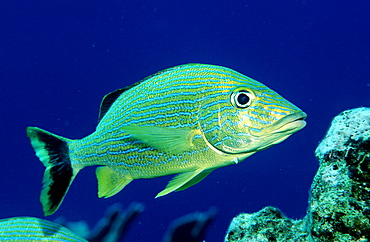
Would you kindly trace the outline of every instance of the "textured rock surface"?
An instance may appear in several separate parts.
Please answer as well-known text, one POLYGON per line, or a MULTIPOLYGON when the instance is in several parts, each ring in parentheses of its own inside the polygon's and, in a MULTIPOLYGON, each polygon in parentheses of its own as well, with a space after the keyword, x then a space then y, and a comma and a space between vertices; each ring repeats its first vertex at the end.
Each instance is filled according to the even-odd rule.
POLYGON ((311 191, 310 204, 308 216, 312 238, 318 241, 368 241, 370 238, 370 108, 359 108, 343 112, 334 119, 325 139, 320 143, 315 152, 316 156, 319 160, 320 166, 312 184, 311 191))
POLYGON ((268 207, 256 213, 250 214, 241 214, 234 218, 228 230, 225 241, 321 241, 325 242, 334 241, 370 241, 370 108, 359 108, 346 111, 334 118, 325 138, 320 143, 315 152, 320 164, 319 168, 314 178, 311 188, 311 193, 307 215, 303 220, 294 220, 284 217, 277 209, 268 207))
POLYGON ((295 241, 297 242, 306 241, 307 234, 304 230, 305 228, 304 221, 300 220, 295 220, 287 218, 276 208, 272 207, 265 207, 264 209, 252 214, 241 214, 233 219, 226 237, 224 241, 239 241, 258 242, 281 241, 295 241))

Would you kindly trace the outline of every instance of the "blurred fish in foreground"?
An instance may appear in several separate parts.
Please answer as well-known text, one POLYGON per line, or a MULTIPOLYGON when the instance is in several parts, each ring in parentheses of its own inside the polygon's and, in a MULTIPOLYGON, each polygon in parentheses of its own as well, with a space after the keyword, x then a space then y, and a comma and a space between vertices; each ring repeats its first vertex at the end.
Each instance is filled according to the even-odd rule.
POLYGON ((86 242, 88 241, 76 235, 68 229, 58 224, 45 220, 37 218, 31 217, 13 217, 15 218, 0 219, 0 241, 17 241, 21 242, 38 241, 61 241, 82 242, 86 242))
POLYGON ((114 204, 109 207, 106 211, 104 215, 97 223, 92 229, 90 229, 88 223, 83 220, 75 222, 67 221, 64 217, 60 217, 54 221, 68 228, 76 234, 86 239, 90 242, 117 242, 122 240, 126 233, 129 229, 135 219, 144 211, 145 205, 137 202, 132 202, 128 207, 123 210, 121 204, 114 204))
POLYGON ((206 231, 209 226, 216 216, 217 209, 213 207, 208 210, 209 211, 203 212, 196 212, 185 215, 171 222, 164 237, 162 241, 165 242, 200 242, 204 241, 206 231))
POLYGON ((96 225, 91 232, 88 238, 89 242, 102 242, 100 241, 109 242, 116 242, 121 241, 125 234, 132 224, 132 223, 144 210, 145 206, 141 203, 134 202, 129 205, 125 210, 122 210, 120 204, 114 204, 109 207, 106 212, 104 216, 96 225))
POLYGON ((82 139, 72 140, 56 135, 35 127, 27 127, 27 134, 38 157, 46 168, 43 180, 43 187, 40 198, 45 215, 51 215, 58 209, 71 183, 79 171, 87 166, 100 165, 96 170, 98 182, 98 196, 107 198, 116 194, 134 179, 151 178, 180 173, 172 179, 164 190, 158 193, 156 198, 174 191, 181 191, 198 183, 216 169, 225 166, 239 163, 251 155, 281 142, 305 126, 306 114, 275 92, 259 82, 228 68, 203 64, 186 64, 161 71, 129 87, 114 91, 103 98, 100 109, 99 122, 95 132, 82 139))
MULTIPOLYGON (((129 228, 132 223, 144 210, 144 204, 135 202, 130 205, 123 211, 120 204, 114 204, 107 209, 104 215, 90 231, 87 222, 83 220, 76 222, 67 221, 64 217, 59 217, 53 222, 33 217, 15 217, 0 220, 0 241, 10 241, 27 242, 34 241, 87 242, 115 242, 122 241, 129 228)), ((209 225, 213 220, 216 214, 216 208, 211 208, 206 212, 194 212, 181 217, 171 222, 163 239, 163 242, 199 242, 203 241, 207 229, 209 225)))
POLYGON ((103 216, 92 230, 88 229, 88 225, 85 221, 73 222, 68 222, 63 218, 59 218, 53 222, 33 217, 15 217, 0 220, 0 241, 17 241, 21 242, 38 241, 48 241, 95 242, 120 242, 130 226, 137 216, 143 212, 144 208, 144 204, 135 202, 130 204, 125 210, 122 210, 120 204, 115 204, 109 207, 103 216))

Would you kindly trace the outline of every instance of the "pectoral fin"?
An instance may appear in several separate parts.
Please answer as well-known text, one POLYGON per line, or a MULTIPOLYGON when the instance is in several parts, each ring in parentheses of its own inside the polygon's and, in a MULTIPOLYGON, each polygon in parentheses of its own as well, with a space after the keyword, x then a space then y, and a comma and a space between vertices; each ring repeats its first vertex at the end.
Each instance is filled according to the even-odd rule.
POLYGON ((192 138, 200 131, 188 129, 174 128, 159 127, 153 126, 125 126, 121 128, 123 130, 131 135, 135 138, 159 150, 169 153, 178 153, 187 150, 191 149, 193 145, 192 142, 192 138))
POLYGON ((98 167, 96 170, 96 174, 98 182, 98 197, 100 198, 102 197, 107 198, 112 196, 116 194, 122 190, 126 185, 130 183, 133 179, 125 177, 121 174, 117 172, 113 171, 113 170, 106 166, 102 166, 104 167, 98 167))
POLYGON ((174 177, 168 184, 164 190, 157 194, 156 198, 159 197, 166 195, 171 192, 176 191, 180 191, 190 187, 200 182, 214 170, 210 169, 206 170, 202 169, 198 169, 198 170, 182 173, 174 177))

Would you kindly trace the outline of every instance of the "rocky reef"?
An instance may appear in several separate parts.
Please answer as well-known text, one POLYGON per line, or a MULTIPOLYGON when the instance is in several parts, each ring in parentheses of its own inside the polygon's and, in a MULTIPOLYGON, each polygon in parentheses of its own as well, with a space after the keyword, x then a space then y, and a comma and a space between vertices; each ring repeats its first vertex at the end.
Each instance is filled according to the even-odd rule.
POLYGON ((241 214, 234 218, 229 227, 225 238, 226 242, 256 241, 260 242, 269 241, 310 241, 331 242, 370 241, 370 108, 365 107, 345 111, 334 118, 325 137, 320 143, 315 152, 320 165, 311 185, 309 204, 307 214, 302 220, 295 220, 285 217, 277 208, 267 207, 253 214, 241 214))

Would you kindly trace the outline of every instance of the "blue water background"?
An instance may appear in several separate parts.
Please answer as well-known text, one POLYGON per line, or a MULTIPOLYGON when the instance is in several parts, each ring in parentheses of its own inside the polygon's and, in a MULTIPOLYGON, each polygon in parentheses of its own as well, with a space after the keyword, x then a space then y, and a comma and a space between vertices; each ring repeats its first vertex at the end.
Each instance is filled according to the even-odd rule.
POLYGON ((206 179, 194 187, 157 199, 153 197, 165 187, 170 177, 134 181, 118 194, 108 199, 97 199, 97 184, 93 167, 84 168, 75 179, 61 207, 49 220, 62 216, 72 220, 87 220, 91 227, 111 204, 119 202, 126 206, 133 201, 144 202, 147 210, 135 221, 124 241, 160 241, 170 221, 190 212, 206 210, 215 205, 219 213, 207 233, 207 242, 222 241, 232 217, 242 212, 254 213, 265 206, 276 206, 291 218, 302 218, 305 214, 311 181, 318 166, 314 153, 315 148, 324 135, 333 117, 345 109, 370 105, 370 2, 366 0, 339 1, 297 0, 272 1, 260 0, 220 1, 216 0, 160 1, 139 0, 135 1, 44 1, 17 0, 0 2, 0 85, 1 121, 0 217, 27 216, 43 217, 39 197, 44 168, 35 156, 25 133, 26 126, 37 126, 68 138, 81 138, 93 132, 96 125, 100 101, 105 94, 131 84, 162 69, 180 64, 195 62, 227 66, 262 82, 308 113, 307 127, 280 144, 254 155, 240 164, 216 170, 206 179))

